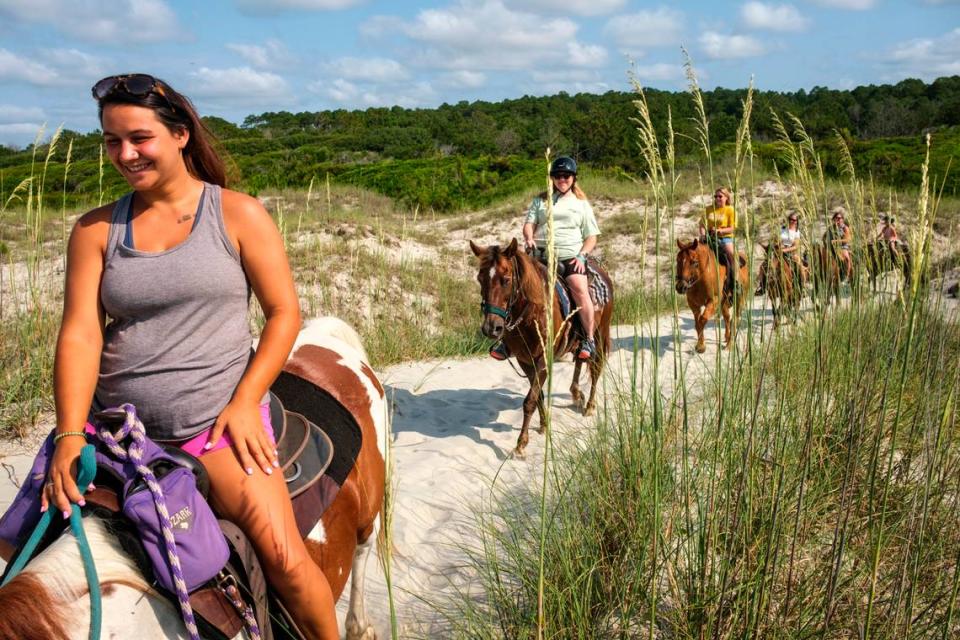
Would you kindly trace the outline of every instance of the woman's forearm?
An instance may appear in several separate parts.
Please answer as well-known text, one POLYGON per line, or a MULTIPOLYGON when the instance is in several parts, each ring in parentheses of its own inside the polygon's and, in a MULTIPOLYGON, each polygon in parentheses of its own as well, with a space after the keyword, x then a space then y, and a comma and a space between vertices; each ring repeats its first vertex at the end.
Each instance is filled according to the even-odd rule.
POLYGON ((62 326, 57 342, 54 366, 54 397, 56 413, 57 432, 74 431, 82 431, 88 416, 96 388, 103 342, 102 332, 79 332, 62 326))

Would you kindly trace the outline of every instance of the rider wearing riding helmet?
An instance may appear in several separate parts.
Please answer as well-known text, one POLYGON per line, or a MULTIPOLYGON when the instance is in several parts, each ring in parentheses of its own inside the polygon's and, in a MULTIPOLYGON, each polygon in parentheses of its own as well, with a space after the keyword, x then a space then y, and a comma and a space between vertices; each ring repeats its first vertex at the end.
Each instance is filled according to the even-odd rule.
MULTIPOLYGON (((552 187, 553 238, 558 262, 558 275, 565 279, 578 310, 578 315, 585 335, 576 358, 587 361, 594 356, 596 346, 593 339, 595 324, 594 306, 589 293, 587 273, 587 258, 596 245, 600 232, 592 208, 583 192, 577 184, 577 163, 570 156, 560 156, 553 161, 550 168, 552 187)), ((546 260, 547 232, 547 203, 548 193, 544 192, 534 199, 528 209, 523 227, 523 240, 525 248, 546 260)), ((502 360, 508 357, 505 347, 501 342, 490 350, 491 357, 502 360)))

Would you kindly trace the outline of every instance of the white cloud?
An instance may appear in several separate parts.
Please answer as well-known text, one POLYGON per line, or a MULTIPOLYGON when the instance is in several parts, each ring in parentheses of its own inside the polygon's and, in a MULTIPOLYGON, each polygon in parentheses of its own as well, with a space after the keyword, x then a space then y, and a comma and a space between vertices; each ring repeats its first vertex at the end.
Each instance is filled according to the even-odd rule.
POLYGON ((641 11, 632 14, 617 16, 609 20, 604 28, 604 34, 613 39, 616 44, 623 48, 646 48, 660 46, 679 45, 681 37, 683 21, 683 14, 673 9, 662 7, 655 10, 641 11))
POLYGON ((571 66, 578 67, 599 67, 606 63, 607 57, 607 51, 603 47, 595 45, 584 45, 577 42, 572 42, 567 44, 568 54, 568 61, 571 66))
POLYGON ((6 49, 0 48, 0 80, 18 81, 37 86, 50 86, 62 84, 64 79, 56 70, 45 64, 18 55, 6 49))
POLYGON ((410 75, 406 68, 395 60, 386 58, 369 58, 343 57, 332 61, 324 66, 334 75, 354 80, 384 83, 400 82, 408 79, 410 75))
POLYGON ((877 0, 813 0, 816 4, 827 7, 848 10, 867 10, 873 8, 876 4, 877 0))
POLYGON ((275 39, 269 39, 262 46, 258 45, 238 43, 228 43, 225 47, 238 54, 241 58, 254 67, 260 69, 273 69, 282 68, 294 63, 296 59, 289 51, 284 43, 275 39))
POLYGON ((468 70, 460 70, 441 74, 439 77, 442 84, 449 87, 469 89, 475 89, 483 86, 487 82, 487 77, 484 73, 468 70))
POLYGON ((960 28, 956 28, 937 38, 920 38, 901 42, 895 45, 886 53, 882 55, 881 60, 891 70, 890 79, 901 79, 905 77, 914 77, 929 80, 942 76, 960 74, 960 28))
POLYGON ((255 70, 249 67, 239 67, 220 69, 203 67, 189 74, 191 81, 190 95, 214 101, 228 100, 232 107, 266 105, 276 106, 290 103, 292 96, 288 83, 281 77, 273 73, 255 70))
POLYGON ((634 65, 633 72, 643 85, 652 81, 665 81, 680 80, 685 77, 682 65, 674 63, 654 63, 646 65, 634 65))
POLYGON ((319 81, 312 83, 307 87, 310 91, 326 96, 339 104, 355 108, 360 108, 397 105, 409 108, 423 106, 435 100, 437 94, 428 82, 419 82, 407 87, 405 91, 397 92, 392 90, 385 93, 378 92, 367 86, 351 82, 342 78, 338 78, 328 83, 319 81))
POLYGON ((781 31, 802 31, 810 25, 810 20, 800 14, 796 7, 790 4, 773 5, 755 1, 751 1, 741 6, 741 17, 746 26, 751 28, 781 31))
POLYGON ((713 59, 727 59, 734 58, 755 57, 763 54, 765 49, 762 43, 753 37, 741 35, 723 34, 716 32, 708 31, 701 36, 700 43, 707 56, 713 59))
POLYGON ((415 42, 416 53, 409 56, 412 64, 426 68, 457 70, 505 70, 528 69, 542 65, 595 66, 605 59, 606 53, 601 46, 587 44, 577 40, 578 25, 568 17, 545 17, 508 8, 502 0, 481 0, 477 2, 461 1, 441 9, 421 10, 413 20, 405 21, 380 16, 372 18, 360 30, 367 37, 404 36, 415 42))
POLYGON ((43 121, 45 118, 43 110, 38 107, 24 107, 16 105, 4 104, 0 104, 0 123, 9 124, 16 124, 28 121, 37 122, 43 121))
POLYGON ((568 0, 559 5, 557 0, 507 0, 507 4, 520 10, 557 12, 559 6, 562 11, 578 15, 589 16, 603 15, 618 10, 626 4, 626 0, 568 0))
POLYGON ((270 14, 288 11, 332 11, 346 9, 362 4, 367 0, 235 0, 237 7, 242 11, 254 13, 266 13, 270 14))
POLYGON ((1 0, 0 5, 0 14, 24 23, 40 23, 82 40, 100 43, 141 43, 163 41, 179 37, 182 31, 171 8, 162 0, 1 0))

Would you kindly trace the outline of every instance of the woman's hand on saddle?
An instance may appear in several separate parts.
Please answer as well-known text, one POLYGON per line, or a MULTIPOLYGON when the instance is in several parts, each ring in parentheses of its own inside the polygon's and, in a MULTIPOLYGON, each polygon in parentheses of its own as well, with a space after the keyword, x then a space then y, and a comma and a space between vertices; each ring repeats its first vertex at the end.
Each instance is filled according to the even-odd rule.
POLYGON ((265 430, 257 403, 234 398, 223 410, 218 417, 204 448, 209 449, 215 446, 225 432, 230 436, 233 448, 242 467, 248 475, 252 475, 254 466, 260 467, 267 475, 271 475, 274 468, 280 467, 275 446, 269 439, 265 430))
POLYGON ((523 243, 524 249, 527 253, 531 253, 535 252, 536 248, 536 244, 534 239, 530 238, 524 238, 523 243))
POLYGON ((586 257, 579 253, 573 260, 572 267, 573 265, 573 271, 578 274, 586 274, 586 257))
POLYGON ((86 439, 77 435, 71 435, 62 438, 56 443, 54 452, 49 467, 47 481, 41 494, 41 512, 45 512, 52 505, 63 514, 64 519, 69 517, 71 510, 71 503, 77 503, 80 507, 85 506, 85 501, 76 484, 75 476, 80 453, 83 447, 87 444, 86 439))

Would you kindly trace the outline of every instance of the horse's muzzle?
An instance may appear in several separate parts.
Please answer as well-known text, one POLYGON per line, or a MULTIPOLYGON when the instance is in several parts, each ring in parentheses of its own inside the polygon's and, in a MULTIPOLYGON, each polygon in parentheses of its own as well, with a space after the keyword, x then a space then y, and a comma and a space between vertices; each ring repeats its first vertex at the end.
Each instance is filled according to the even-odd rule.
POLYGON ((678 294, 685 294, 689 290, 692 285, 681 279, 677 279, 675 285, 675 289, 678 294))
POLYGON ((504 320, 495 314, 488 314, 482 323, 481 330, 484 336, 493 339, 500 339, 504 331, 504 320))

